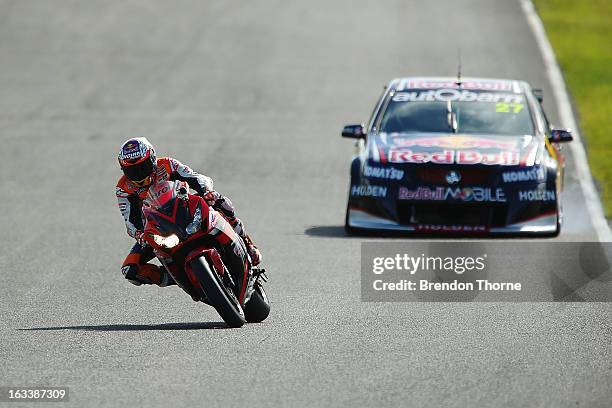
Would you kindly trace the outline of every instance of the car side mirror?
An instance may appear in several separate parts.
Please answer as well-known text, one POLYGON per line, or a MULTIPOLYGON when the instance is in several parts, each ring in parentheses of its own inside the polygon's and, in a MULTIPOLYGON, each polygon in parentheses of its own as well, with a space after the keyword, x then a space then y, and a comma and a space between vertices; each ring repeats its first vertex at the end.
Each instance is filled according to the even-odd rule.
POLYGON ((573 140, 573 137, 570 129, 559 129, 553 128, 549 137, 549 141, 552 143, 564 143, 569 142, 573 140))
POLYGON ((350 125, 344 126, 343 130, 342 131, 342 137, 349 138, 360 139, 365 138, 365 127, 362 123, 357 125, 350 125))

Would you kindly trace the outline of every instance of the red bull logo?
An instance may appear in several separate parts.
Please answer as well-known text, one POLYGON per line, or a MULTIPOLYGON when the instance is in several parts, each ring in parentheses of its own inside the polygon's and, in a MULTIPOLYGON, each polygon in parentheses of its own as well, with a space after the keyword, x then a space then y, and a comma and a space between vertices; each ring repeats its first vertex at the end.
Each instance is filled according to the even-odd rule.
POLYGON ((518 146, 516 141, 506 141, 466 136, 451 136, 447 137, 433 137, 411 138, 398 138, 394 139, 393 144, 399 147, 411 147, 415 146, 422 147, 435 147, 451 149, 472 149, 476 148, 489 149, 493 148, 498 149, 514 149, 518 146))
POLYGON ((420 163, 451 164, 473 165, 476 164, 510 166, 519 164, 519 153, 517 150, 487 153, 482 152, 475 150, 445 150, 437 152, 416 152, 405 148, 395 149, 393 148, 389 150, 389 162, 394 163, 420 163))
POLYGON ((412 190, 405 187, 400 187, 398 199, 403 200, 436 201, 453 200, 463 201, 467 202, 471 201, 480 202, 506 202, 506 196, 501 188, 494 189, 478 187, 470 188, 462 188, 440 187, 434 188, 422 187, 412 190))

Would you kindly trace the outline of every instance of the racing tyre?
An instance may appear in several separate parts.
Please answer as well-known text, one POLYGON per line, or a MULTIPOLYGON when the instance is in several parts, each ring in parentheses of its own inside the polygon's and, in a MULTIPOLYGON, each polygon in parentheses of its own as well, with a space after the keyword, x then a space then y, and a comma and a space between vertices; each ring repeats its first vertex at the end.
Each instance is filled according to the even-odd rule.
POLYGON ((244 312, 233 291, 225 286, 216 272, 211 269, 205 257, 201 256, 191 261, 191 266, 200 283, 201 288, 209 302, 218 312, 228 326, 236 328, 240 327, 246 322, 244 312))
POLYGON ((357 232, 357 230, 349 225, 349 206, 347 205, 345 216, 345 223, 344 228, 347 235, 355 235, 357 232))
POLYGON ((265 292, 262 286, 258 283, 256 283, 251 297, 245 306, 244 311, 247 322, 252 323, 257 323, 261 322, 267 318, 270 312, 270 306, 269 301, 265 292))
POLYGON ((558 218, 557 225, 555 232, 552 235, 552 237, 556 237, 560 235, 561 229, 561 222, 558 218))
POLYGON ((555 237, 560 235, 558 234, 560 234, 563 221, 563 202, 561 199, 561 194, 557 192, 557 199, 558 197, 557 204, 557 227, 556 232, 554 235, 555 237))

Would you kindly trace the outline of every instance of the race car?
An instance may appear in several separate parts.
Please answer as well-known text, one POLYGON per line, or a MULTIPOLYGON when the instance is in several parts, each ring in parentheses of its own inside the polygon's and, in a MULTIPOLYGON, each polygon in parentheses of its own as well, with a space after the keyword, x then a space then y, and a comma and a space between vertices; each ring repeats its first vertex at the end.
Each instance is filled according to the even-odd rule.
POLYGON ((500 79, 423 77, 393 79, 385 88, 367 125, 361 124, 345 126, 341 136, 358 140, 350 171, 351 177, 344 229, 349 233, 368 231, 397 231, 409 234, 477 236, 502 235, 554 236, 559 234, 562 222, 561 199, 564 163, 560 144, 572 141, 570 129, 558 129, 551 126, 542 107, 542 92, 523 81, 500 79))

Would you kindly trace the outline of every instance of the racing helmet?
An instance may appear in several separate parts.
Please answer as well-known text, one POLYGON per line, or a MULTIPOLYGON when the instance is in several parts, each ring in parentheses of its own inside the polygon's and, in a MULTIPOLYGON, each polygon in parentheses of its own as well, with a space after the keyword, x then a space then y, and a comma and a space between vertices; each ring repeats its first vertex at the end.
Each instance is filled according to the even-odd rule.
POLYGON ((139 137, 130 139, 123 143, 118 156, 118 160, 122 170, 127 179, 139 187, 145 187, 152 183, 157 162, 156 158, 155 149, 147 139, 143 137, 139 137))

